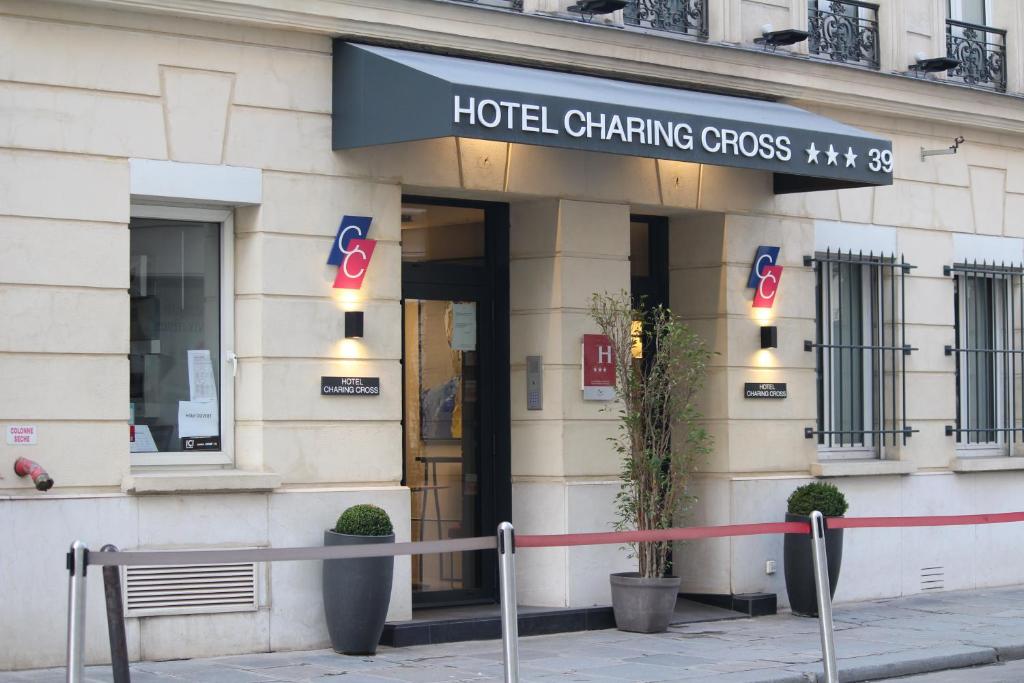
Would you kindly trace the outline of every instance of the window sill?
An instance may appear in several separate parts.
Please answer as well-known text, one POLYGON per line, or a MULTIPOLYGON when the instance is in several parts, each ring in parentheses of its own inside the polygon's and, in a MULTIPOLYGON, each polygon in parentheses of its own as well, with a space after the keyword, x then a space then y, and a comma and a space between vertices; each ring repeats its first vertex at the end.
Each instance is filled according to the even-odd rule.
POLYGON ((282 480, 279 474, 228 469, 225 470, 150 472, 133 473, 125 476, 122 482, 122 491, 136 495, 188 493, 235 492, 252 492, 269 491, 280 487, 282 480))
POLYGON ((896 460, 865 459, 863 460, 842 460, 818 462, 811 465, 811 474, 816 477, 870 476, 885 475, 900 475, 909 474, 917 470, 913 462, 896 460))
POLYGON ((950 468, 955 472, 982 472, 1016 470, 1024 470, 1024 457, 999 456, 995 457, 958 457, 953 460, 950 468))

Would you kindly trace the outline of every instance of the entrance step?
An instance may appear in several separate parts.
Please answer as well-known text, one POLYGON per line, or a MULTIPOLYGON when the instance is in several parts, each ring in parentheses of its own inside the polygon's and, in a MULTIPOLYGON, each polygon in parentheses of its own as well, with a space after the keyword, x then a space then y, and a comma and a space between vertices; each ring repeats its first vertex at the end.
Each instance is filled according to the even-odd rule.
MULTIPOLYGON (((500 609, 497 604, 472 606, 420 609, 414 610, 412 620, 386 623, 380 642, 383 646, 397 647, 477 640, 501 639, 500 609)), ((531 636, 591 630, 610 629, 616 627, 611 606, 600 606, 585 608, 558 608, 519 606, 519 636, 531 636)), ((678 624, 744 618, 747 614, 682 598, 678 598, 672 624, 678 624)))

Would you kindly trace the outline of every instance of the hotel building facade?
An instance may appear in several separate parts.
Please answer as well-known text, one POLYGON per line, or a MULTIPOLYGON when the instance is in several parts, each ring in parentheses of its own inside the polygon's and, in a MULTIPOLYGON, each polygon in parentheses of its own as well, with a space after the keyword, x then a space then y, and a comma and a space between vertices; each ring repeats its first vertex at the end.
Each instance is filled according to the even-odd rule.
MULTIPOLYGON (((0 1, 0 417, 7 438, 0 440, 0 669, 60 665, 66 610, 64 554, 73 539, 131 549, 315 546, 346 506, 371 501, 390 512, 399 541, 489 535, 506 518, 523 534, 609 530, 619 474, 615 411, 581 391, 581 342, 595 327, 587 311, 593 293, 625 291, 671 307, 716 351, 701 406, 715 445, 695 481, 690 525, 781 521, 791 489, 818 478, 839 484, 857 516, 1002 512, 1018 509, 1024 478, 1024 296, 1024 5, 996 0, 848 0, 629 0, 621 10, 589 16, 568 0, 80 0, 76 2, 0 1), (17 457, 35 459, 56 481, 45 493, 12 472, 17 457)), ((133 660, 326 647, 318 564, 299 562, 127 573, 128 640, 133 660), (202 572, 217 574, 225 591, 204 588, 202 572)), ((1021 582, 1022 530, 1008 526, 849 531, 837 602, 1021 582)), ((690 542, 674 552, 683 592, 716 596, 774 593, 786 608, 780 536, 690 542)), ((608 573, 632 568, 618 547, 527 550, 518 554, 519 604, 555 608, 609 604, 608 573)), ((390 620, 408 621, 418 607, 494 602, 497 575, 492 558, 465 553, 397 560, 390 620)), ((108 658, 99 572, 90 572, 88 660, 108 658)))

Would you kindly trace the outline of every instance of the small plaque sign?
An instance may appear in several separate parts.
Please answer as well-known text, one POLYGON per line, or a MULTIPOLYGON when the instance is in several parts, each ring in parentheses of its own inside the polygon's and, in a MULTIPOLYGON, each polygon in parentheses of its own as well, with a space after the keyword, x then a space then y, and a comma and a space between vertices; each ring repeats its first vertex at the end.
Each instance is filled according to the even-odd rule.
POLYGON ((201 437, 181 437, 181 447, 183 451, 216 451, 220 450, 220 440, 218 436, 205 436, 201 437))
POLYGON ((335 377, 321 376, 321 395, 358 396, 378 396, 380 392, 380 382, 379 377, 335 377))
POLYGON ((611 342, 607 336, 598 334, 584 334, 583 338, 582 359, 582 387, 584 400, 611 401, 615 399, 616 376, 616 363, 611 342))
POLYGON ((750 399, 783 399, 788 398, 787 383, 744 383, 744 397, 750 399))
POLYGON ((35 425, 8 425, 6 428, 6 437, 8 445, 33 445, 37 444, 37 429, 35 425))

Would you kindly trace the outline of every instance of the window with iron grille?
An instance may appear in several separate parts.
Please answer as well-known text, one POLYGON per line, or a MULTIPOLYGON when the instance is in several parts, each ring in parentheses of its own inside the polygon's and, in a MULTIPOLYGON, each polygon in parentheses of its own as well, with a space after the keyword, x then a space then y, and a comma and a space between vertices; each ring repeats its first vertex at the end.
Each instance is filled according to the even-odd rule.
POLYGON ((808 19, 809 33, 808 50, 811 55, 828 58, 834 61, 878 69, 880 63, 879 54, 878 5, 858 0, 808 0, 808 19))
POLYGON ((958 61, 959 65, 947 73, 948 78, 976 87, 989 88, 1005 93, 1007 84, 1007 31, 989 25, 993 17, 990 0, 948 0, 946 27, 947 56, 958 61))
POLYGON ((523 7, 523 0, 457 0, 459 1, 485 6, 511 9, 519 11, 522 11, 523 7))
POLYGON ((630 0, 624 8, 623 18, 625 24, 651 29, 684 34, 700 38, 708 38, 708 0, 630 0))
POLYGON ((1019 438, 1024 443, 1024 429, 1018 420, 1022 399, 1016 378, 1024 359, 1019 330, 1024 314, 1024 303, 1021 293, 1024 271, 1021 267, 989 264, 956 264, 944 270, 954 278, 954 305, 956 345, 945 347, 946 355, 955 356, 957 396, 956 425, 946 427, 946 435, 956 437, 959 455, 1006 455, 1019 438))
POLYGON ((816 340, 805 340, 805 350, 816 354, 817 402, 817 426, 805 428, 805 437, 816 439, 822 458, 884 458, 886 448, 902 445, 915 430, 906 425, 906 358, 914 349, 907 344, 904 317, 906 274, 914 267, 893 256, 827 251, 805 259, 805 265, 813 267, 816 277, 816 340))

